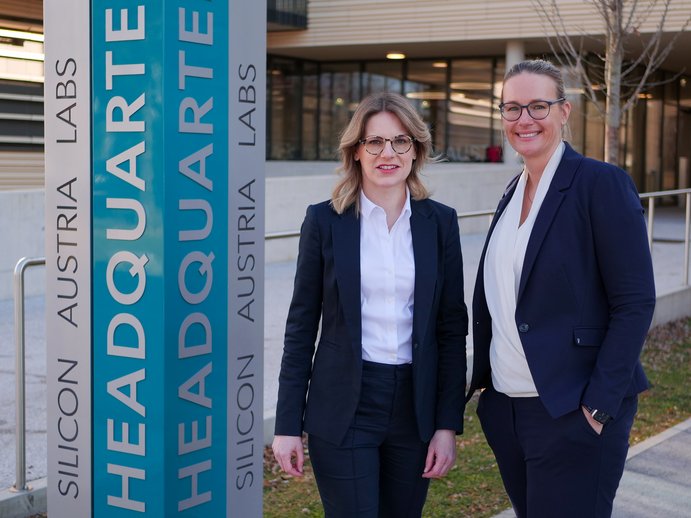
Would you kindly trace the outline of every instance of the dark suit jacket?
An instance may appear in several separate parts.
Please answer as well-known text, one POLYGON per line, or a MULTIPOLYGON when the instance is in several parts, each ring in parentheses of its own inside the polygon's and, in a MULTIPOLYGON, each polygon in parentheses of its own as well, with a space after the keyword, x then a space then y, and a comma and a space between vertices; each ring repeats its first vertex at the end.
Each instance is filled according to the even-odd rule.
MULTIPOLYGON (((536 219, 528 244, 519 286, 515 320, 531 373, 542 401, 552 417, 559 417, 585 404, 616 417, 623 398, 647 389, 648 383, 638 359, 652 318, 655 302, 654 279, 643 213, 637 191, 629 176, 620 168, 579 155, 568 144, 536 219)), ((499 204, 481 258, 473 299, 473 330, 474 350, 473 373, 468 398, 476 389, 491 385, 489 351, 492 334, 484 287, 484 263, 487 244, 498 219, 515 192, 517 177, 510 184, 499 204)))
MULTIPOLYGON (((353 419, 360 396, 362 366, 360 268, 360 222, 353 207, 339 216, 327 201, 309 207, 302 227, 293 296, 287 320, 283 356, 279 380, 275 434, 297 436, 304 431, 336 444, 340 443, 353 419), (315 343, 321 318, 321 331, 315 355, 315 343)), ((462 263, 457 215, 453 209, 431 200, 411 201, 410 221, 415 264, 413 331, 413 375, 415 410, 420 437, 424 441, 430 440, 436 428, 462 431, 466 364, 465 343, 468 321, 463 295, 462 263)))

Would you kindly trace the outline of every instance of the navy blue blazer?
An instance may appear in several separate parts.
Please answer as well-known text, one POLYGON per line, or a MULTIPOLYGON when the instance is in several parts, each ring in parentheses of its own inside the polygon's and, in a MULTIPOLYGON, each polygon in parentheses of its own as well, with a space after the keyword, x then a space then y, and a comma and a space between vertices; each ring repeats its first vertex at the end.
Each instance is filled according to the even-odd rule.
MULTIPOLYGON (((360 396, 362 368, 360 264, 360 222, 353 206, 339 216, 327 202, 308 207, 301 232, 293 297, 288 314, 279 383, 275 431, 277 435, 298 436, 304 431, 336 444, 340 443, 353 419, 360 396), (321 330, 315 354, 315 344, 321 321, 321 330)), ((467 310, 463 300, 462 262, 457 215, 453 209, 431 200, 411 201, 411 228, 415 265, 413 324, 413 376, 415 411, 420 438, 428 442, 436 429, 451 429, 461 433, 463 424, 466 359, 465 343, 468 323, 467 310)))
MULTIPOLYGON (((555 418, 577 409, 582 403, 616 417, 623 398, 639 393, 649 386, 639 360, 640 353, 651 322, 655 303, 654 277, 642 207, 635 186, 626 172, 614 166, 582 156, 566 144, 566 149, 537 216, 528 244, 519 285, 515 320, 529 367, 539 395, 549 414, 555 418)), ((484 286, 484 263, 487 244, 498 219, 514 193, 518 181, 515 177, 500 201, 482 253, 473 297, 473 332, 474 348, 473 371, 468 399, 476 389, 491 385, 489 352, 492 333, 484 286)))

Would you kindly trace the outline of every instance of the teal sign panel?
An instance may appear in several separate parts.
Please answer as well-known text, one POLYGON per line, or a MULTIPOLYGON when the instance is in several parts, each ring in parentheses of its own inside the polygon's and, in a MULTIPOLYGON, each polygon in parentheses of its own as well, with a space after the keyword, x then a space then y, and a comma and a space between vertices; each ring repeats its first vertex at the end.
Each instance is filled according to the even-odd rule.
POLYGON ((228 508, 228 304, 228 198, 229 84, 228 3, 202 0, 168 1, 92 0, 92 7, 93 291, 93 511, 94 517, 156 516, 225 516, 228 508))

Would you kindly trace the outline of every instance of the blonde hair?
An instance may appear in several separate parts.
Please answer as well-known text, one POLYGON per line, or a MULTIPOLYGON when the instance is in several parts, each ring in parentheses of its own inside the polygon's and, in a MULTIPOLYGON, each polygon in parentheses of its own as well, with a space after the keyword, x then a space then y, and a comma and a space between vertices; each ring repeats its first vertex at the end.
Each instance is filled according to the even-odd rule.
POLYGON ((422 182, 420 176, 420 171, 427 162, 437 160, 431 156, 432 148, 431 135, 425 123, 407 99, 398 94, 387 92, 372 94, 364 98, 359 104, 341 137, 339 147, 339 156, 342 162, 339 170, 343 176, 333 190, 331 204, 337 213, 341 214, 353 205, 359 213, 359 196, 362 185, 362 174, 360 162, 355 160, 355 151, 364 135, 366 124, 372 116, 382 112, 389 112, 396 116, 414 141, 416 158, 413 162, 411 171, 406 181, 413 200, 421 200, 429 197, 429 192, 422 182))
MULTIPOLYGON (((548 76, 554 82, 556 91, 557 98, 566 98, 564 79, 561 71, 553 64, 546 60, 539 59, 525 60, 514 65, 507 71, 504 77, 504 84, 511 78, 520 74, 525 73, 548 76)), ((501 99, 503 100, 503 87, 501 99)))

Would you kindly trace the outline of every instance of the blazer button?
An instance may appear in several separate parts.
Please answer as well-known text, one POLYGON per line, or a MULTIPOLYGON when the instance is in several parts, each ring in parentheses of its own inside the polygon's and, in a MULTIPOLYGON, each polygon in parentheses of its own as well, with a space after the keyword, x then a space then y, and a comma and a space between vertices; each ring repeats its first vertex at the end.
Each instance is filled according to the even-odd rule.
POLYGON ((529 324, 525 323, 521 323, 518 327, 519 332, 524 333, 528 332, 530 329, 530 328, 529 324))
POLYGON ((414 343, 413 346, 414 349, 416 349, 420 346, 419 345, 418 343, 414 343))

